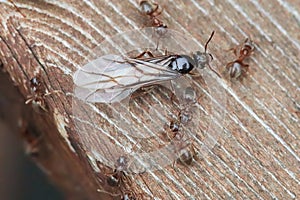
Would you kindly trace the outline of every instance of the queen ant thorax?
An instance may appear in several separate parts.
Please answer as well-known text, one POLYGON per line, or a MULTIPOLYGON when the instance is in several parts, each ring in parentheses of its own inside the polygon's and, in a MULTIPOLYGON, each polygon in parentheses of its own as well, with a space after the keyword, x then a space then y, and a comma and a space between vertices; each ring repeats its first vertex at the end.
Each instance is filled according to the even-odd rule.
POLYGON ((254 49, 254 44, 252 40, 248 38, 245 38, 247 39, 243 42, 244 43, 236 47, 229 50, 233 50, 234 54, 238 57, 237 59, 227 64, 226 67, 227 71, 228 71, 231 78, 236 79, 243 75, 246 75, 249 65, 244 63, 244 60, 249 57, 253 53, 254 49))

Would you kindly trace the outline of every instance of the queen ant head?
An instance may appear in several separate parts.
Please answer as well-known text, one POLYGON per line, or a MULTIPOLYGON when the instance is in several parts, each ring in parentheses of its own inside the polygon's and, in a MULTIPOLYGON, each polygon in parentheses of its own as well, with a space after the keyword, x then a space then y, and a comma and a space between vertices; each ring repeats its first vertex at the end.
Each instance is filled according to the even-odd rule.
POLYGON ((213 60, 213 56, 209 53, 204 52, 196 51, 196 53, 192 55, 196 66, 201 69, 203 69, 206 65, 210 65, 208 64, 213 60))
POLYGON ((213 59, 213 57, 211 53, 207 53, 207 49, 208 45, 212 38, 215 32, 213 31, 205 45, 204 52, 196 51, 196 53, 192 54, 193 59, 193 65, 201 69, 202 69, 206 66, 208 66, 214 73, 220 77, 222 76, 210 66, 210 63, 213 59))
POLYGON ((196 53, 192 55, 196 66, 200 68, 201 69, 203 69, 207 64, 210 68, 209 64, 213 59, 213 58, 212 54, 208 53, 207 52, 207 47, 212 38, 214 34, 214 31, 213 31, 210 37, 206 43, 205 46, 205 50, 204 52, 196 51, 196 53))

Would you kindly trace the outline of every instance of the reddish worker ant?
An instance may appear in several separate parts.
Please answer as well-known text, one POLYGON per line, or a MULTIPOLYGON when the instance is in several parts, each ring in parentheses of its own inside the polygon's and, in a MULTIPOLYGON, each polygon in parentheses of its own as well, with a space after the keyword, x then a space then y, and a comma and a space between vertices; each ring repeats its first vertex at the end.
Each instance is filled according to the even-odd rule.
POLYGON ((146 0, 141 0, 139 4, 140 8, 140 11, 145 15, 149 16, 151 20, 152 24, 151 26, 159 28, 167 28, 167 24, 166 26, 160 19, 156 18, 161 14, 162 10, 162 8, 158 5, 159 4, 154 2, 152 3, 146 0))
POLYGON ((28 96, 26 101, 25 104, 33 103, 36 104, 45 111, 47 111, 46 105, 45 102, 45 97, 52 94, 62 92, 57 90, 49 92, 46 93, 46 89, 42 83, 40 79, 40 76, 34 76, 30 81, 30 85, 31 95, 28 96))
POLYGON ((236 79, 240 77, 241 75, 245 75, 245 74, 248 70, 249 65, 244 63, 244 60, 250 56, 254 50, 254 46, 253 41, 248 38, 247 37, 243 44, 229 50, 233 50, 234 54, 239 57, 234 61, 229 63, 226 66, 227 71, 228 71, 231 78, 236 79))
MULTIPOLYGON (((180 140, 179 146, 177 147, 178 155, 177 162, 178 162, 183 165, 191 165, 193 160, 195 160, 197 154, 194 147, 193 143, 187 141, 191 139, 190 138, 182 133, 181 132, 183 129, 183 125, 188 125, 189 121, 193 120, 192 119, 192 111, 194 107, 193 106, 196 102, 196 94, 192 87, 187 87, 185 90, 184 98, 187 105, 179 112, 176 120, 175 121, 171 121, 169 127, 170 130, 173 134, 172 139, 180 140)), ((171 138, 168 135, 169 139, 171 138)))

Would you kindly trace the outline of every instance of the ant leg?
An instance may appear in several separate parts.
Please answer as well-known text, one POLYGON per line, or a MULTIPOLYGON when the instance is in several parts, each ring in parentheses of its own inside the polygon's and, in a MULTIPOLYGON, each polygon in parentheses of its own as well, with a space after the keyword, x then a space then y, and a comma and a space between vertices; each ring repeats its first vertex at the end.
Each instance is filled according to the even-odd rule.
POLYGON ((249 64, 246 64, 242 63, 242 73, 245 77, 246 76, 249 68, 249 64))
POLYGON ((146 182, 142 176, 141 174, 140 177, 146 186, 148 190, 149 190, 152 195, 152 196, 154 200, 154 194, 146 182))
POLYGON ((62 94, 64 93, 60 90, 55 90, 50 92, 49 92, 43 95, 43 97, 44 97, 54 94, 58 93, 62 93, 62 94))
POLYGON ((25 104, 28 104, 34 100, 32 96, 28 96, 26 102, 25 100, 25 104))
POLYGON ((228 51, 233 51, 234 55, 237 56, 237 50, 238 46, 225 50, 228 51))
POLYGON ((136 59, 141 58, 145 55, 147 54, 149 57, 153 58, 154 56, 150 50, 145 50, 145 51, 138 55, 139 56, 133 57, 136 59))
POLYGON ((225 66, 226 70, 229 70, 230 66, 231 68, 232 66, 236 61, 232 61, 234 62, 230 62, 225 66))
POLYGON ((212 72, 213 71, 220 79, 221 77, 221 75, 208 64, 208 66, 212 72))
MULTIPOLYGON (((158 14, 154 15, 154 13, 158 11, 159 7, 158 3, 153 3, 154 6, 156 6, 151 13, 152 16, 158 16, 156 15, 158 14)), ((158 15, 161 13, 160 11, 158 15)))

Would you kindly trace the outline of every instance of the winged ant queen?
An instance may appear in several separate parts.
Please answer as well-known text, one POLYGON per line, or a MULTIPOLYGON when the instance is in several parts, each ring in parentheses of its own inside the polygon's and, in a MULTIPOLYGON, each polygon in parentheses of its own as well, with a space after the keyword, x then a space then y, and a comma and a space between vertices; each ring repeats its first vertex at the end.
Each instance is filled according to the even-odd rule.
MULTIPOLYGON (((124 103, 132 93, 142 87, 154 84, 160 84, 169 81, 175 83, 175 91, 180 92, 179 104, 181 105, 181 94, 187 86, 194 86, 200 82, 193 80, 192 84, 190 77, 184 75, 191 74, 193 69, 201 69, 208 67, 212 70, 199 70, 199 73, 203 73, 203 80, 207 86, 209 95, 215 100, 224 100, 224 96, 220 91, 217 83, 213 77, 219 72, 214 71, 210 65, 213 57, 208 51, 208 46, 213 37, 214 33, 213 31, 204 46, 204 52, 197 51, 199 48, 199 44, 185 34, 176 35, 177 32, 169 29, 164 37, 156 36, 153 28, 147 28, 144 32, 137 30, 125 33, 122 37, 116 36, 104 41, 99 47, 94 50, 92 56, 85 65, 77 70, 73 76, 75 86, 74 95, 74 104, 73 108, 74 120, 78 129, 78 135, 86 151, 94 152, 92 157, 112 169, 116 169, 115 162, 116 157, 106 153, 107 151, 116 152, 116 155, 123 154, 128 148, 129 144, 135 144, 137 139, 145 141, 152 136, 154 141, 158 138, 156 132, 148 131, 152 134, 148 134, 146 128, 159 121, 165 122, 165 116, 170 112, 166 111, 166 115, 160 111, 159 115, 163 117, 161 119, 155 111, 150 117, 155 120, 149 122, 141 118, 140 123, 136 126, 131 123, 134 120, 132 116, 119 112, 121 107, 125 112, 129 113, 131 107, 124 104, 124 103), (77 106, 81 103, 77 98, 83 100, 83 103, 87 102, 96 103, 117 103, 121 101, 120 105, 106 106, 110 109, 101 109, 107 105, 94 105, 88 104, 83 106, 92 108, 91 112, 84 112, 77 106), (111 124, 120 129, 117 133, 107 131, 102 119, 106 120, 106 115, 111 124), (157 56, 156 52, 143 51, 146 49, 156 50, 157 45, 155 37, 159 37, 159 49, 161 52, 165 49, 172 53, 157 56), (102 141, 101 145, 91 145, 91 140, 96 141, 102 141), (119 137, 124 138, 125 143, 119 144, 119 137), (91 117, 85 122, 87 114, 91 114, 91 117), (127 129, 123 128, 127 123, 129 128, 127 129), (142 52, 144 53, 134 57, 130 55, 137 55, 142 52), (103 144, 105 144, 106 150, 102 149, 103 144), (190 56, 187 52, 194 52, 190 56), (113 113, 121 113, 117 116, 113 113), (99 114, 100 118, 94 116, 99 114)), ((177 147, 182 141, 173 141, 168 141, 162 146, 144 150, 142 141, 141 145, 137 145, 138 151, 128 154, 129 166, 112 172, 108 175, 107 184, 111 186, 118 186, 127 181, 125 174, 138 174, 148 171, 158 170, 165 166, 171 165, 178 157, 177 147), (169 159, 160 159, 165 157, 169 159)), ((223 119, 223 115, 219 118, 219 110, 211 108, 211 114, 218 113, 213 119, 216 121, 223 119)), ((182 160, 187 163, 191 161, 190 155, 183 155, 182 160)), ((189 144, 189 140, 184 140, 182 148, 189 144)), ((150 104, 149 108, 154 110, 154 104, 150 104)), ((213 129, 214 133, 222 131, 216 130, 219 126, 213 129)), ((142 102, 148 103, 148 99, 142 102)), ((139 119, 139 115, 133 115, 139 119)))
POLYGON ((213 57, 207 50, 208 45, 214 34, 214 30, 205 44, 204 52, 197 51, 191 54, 191 56, 183 54, 170 54, 155 56, 149 51, 145 51, 137 57, 119 56, 111 54, 102 56, 88 63, 74 73, 73 78, 75 85, 75 94, 78 98, 88 102, 111 103, 119 102, 126 98, 139 88, 155 84, 166 81, 173 80, 191 72, 195 68, 203 69, 206 65, 216 74, 220 77, 219 73, 214 70, 210 65, 213 57), (150 57, 143 57, 146 53, 150 57))

